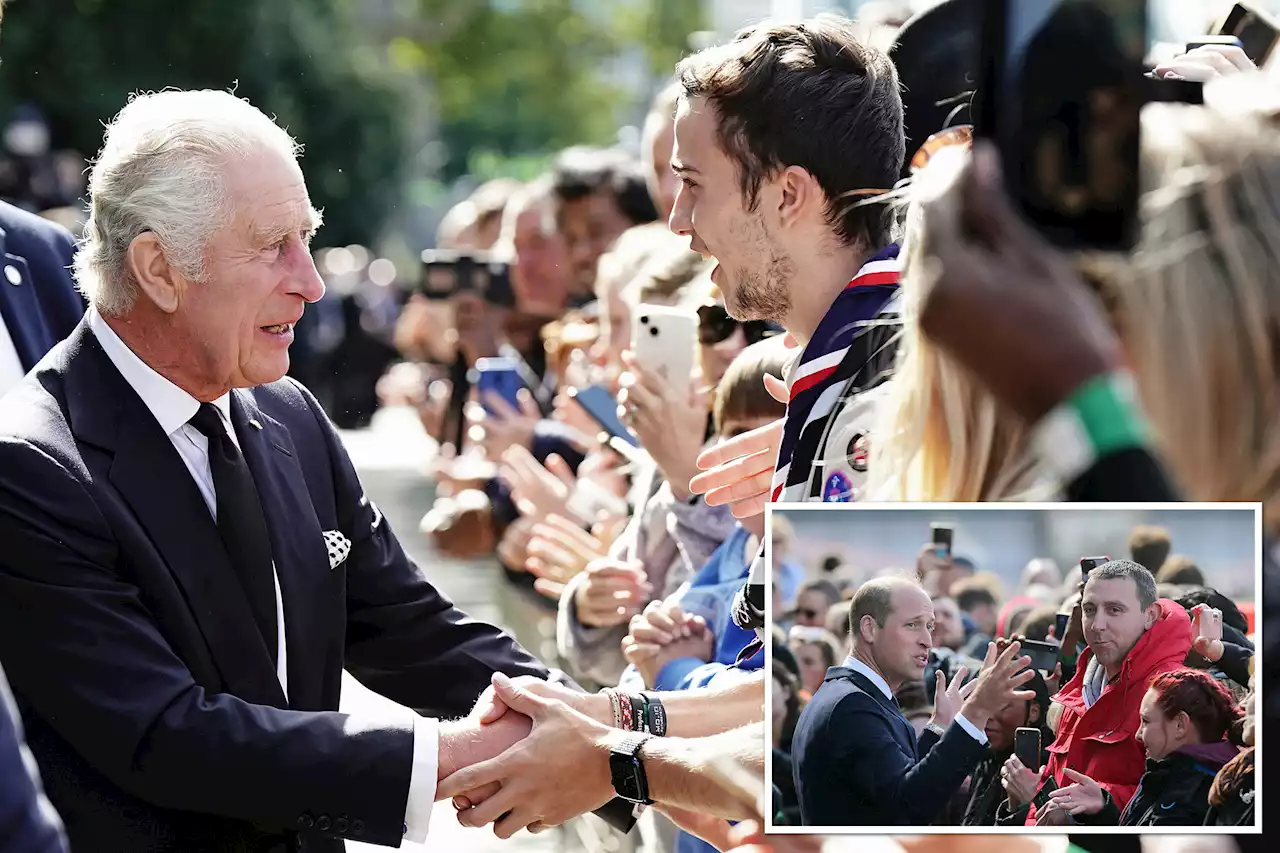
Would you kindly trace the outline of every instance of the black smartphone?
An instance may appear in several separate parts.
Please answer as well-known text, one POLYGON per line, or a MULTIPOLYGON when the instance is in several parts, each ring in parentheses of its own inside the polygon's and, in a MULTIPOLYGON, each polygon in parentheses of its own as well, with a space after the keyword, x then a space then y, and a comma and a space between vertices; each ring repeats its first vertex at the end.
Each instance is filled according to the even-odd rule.
POLYGON ((1219 35, 1233 37, 1237 39, 1242 50, 1257 67, 1264 66, 1275 49, 1280 33, 1276 23, 1267 14, 1244 3, 1236 3, 1228 14, 1219 30, 1219 35))
POLYGON ((1083 578, 1087 580, 1089 573, 1098 566, 1110 561, 1110 558, 1106 556, 1092 557, 1081 558, 1080 562, 1083 578))
POLYGON ((931 524, 931 542, 939 552, 939 556, 950 558, 952 550, 954 531, 951 526, 937 523, 931 524))
POLYGON ((477 277, 477 289, 487 304, 502 308, 511 309, 515 307, 516 300, 511 281, 509 263, 490 260, 479 265, 475 273, 477 277))
POLYGON ((1051 643, 1031 640, 1026 640, 1021 643, 1021 653, 1029 656, 1031 660, 1030 667, 1036 670, 1044 671, 1052 673, 1058 662, 1060 650, 1058 646, 1051 643))
POLYGON ((1148 89, 1143 63, 1147 45, 1147 0, 990 0, 985 8, 982 30, 982 55, 975 107, 976 133, 993 141, 1000 154, 1007 191, 1026 217, 1047 238, 1064 248, 1123 251, 1133 247, 1138 235, 1139 172, 1139 113, 1148 89))
POLYGON ((1070 617, 1070 613, 1056 613, 1055 632, 1055 637, 1060 643, 1064 640, 1068 626, 1070 617))
POLYGON ((456 293, 458 284, 455 269, 456 253, 440 250, 426 250, 421 253, 423 271, 420 291, 431 301, 447 301, 456 293))
POLYGON ((1040 771, 1041 735, 1040 729, 1032 727, 1020 727, 1015 730, 1014 747, 1014 752, 1022 764, 1028 769, 1036 772, 1040 771))
POLYGON ((639 447, 639 441, 623 423, 617 413, 618 401, 604 386, 593 385, 579 389, 569 388, 568 393, 601 428, 611 437, 617 438, 634 447, 639 447))

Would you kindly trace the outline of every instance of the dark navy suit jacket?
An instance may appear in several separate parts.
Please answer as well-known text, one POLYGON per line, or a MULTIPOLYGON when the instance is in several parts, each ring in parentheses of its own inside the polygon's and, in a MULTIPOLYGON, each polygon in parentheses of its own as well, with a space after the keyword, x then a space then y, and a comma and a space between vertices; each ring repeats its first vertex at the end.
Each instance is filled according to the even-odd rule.
POLYGON ((824 682, 800 714, 792 744, 792 765, 803 825, 828 827, 886 825, 922 826, 929 824, 988 750, 957 724, 950 725, 941 739, 929 731, 919 738, 894 701, 886 697, 870 679, 848 667, 830 667, 824 682))
POLYGON ((67 853, 60 821, 42 791, 38 771, 23 741, 22 724, 8 687, 2 667, 0 670, 0 853, 67 853))
POLYGON ((6 203, 0 202, 0 316, 12 339, 23 369, 29 371, 53 346, 71 333, 84 314, 85 304, 75 289, 69 269, 75 249, 72 235, 57 225, 6 203))
POLYGON ((420 712, 444 718, 466 715, 495 672, 546 677, 549 671, 496 628, 467 617, 425 579, 365 494, 335 429, 309 392, 291 379, 232 394, 232 420, 262 500, 286 617, 289 695, 287 700, 209 511, 184 463, 150 411, 112 364, 85 322, 0 403, 0 650, 51 800, 63 818, 72 849, 105 853, 236 851, 341 851, 343 837, 392 846, 400 844, 412 761, 411 724, 359 725, 337 711, 343 667, 372 689, 420 712), (339 531, 352 543, 348 558, 331 569, 324 532, 339 531))

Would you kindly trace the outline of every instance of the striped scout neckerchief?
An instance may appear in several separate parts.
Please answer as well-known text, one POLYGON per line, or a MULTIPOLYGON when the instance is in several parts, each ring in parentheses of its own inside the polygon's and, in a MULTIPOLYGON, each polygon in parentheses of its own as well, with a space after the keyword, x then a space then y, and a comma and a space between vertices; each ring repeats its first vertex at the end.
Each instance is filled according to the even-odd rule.
POLYGON ((793 370, 783 435, 772 481, 771 501, 805 501, 818 496, 810 494, 811 471, 820 454, 829 422, 846 396, 846 386, 876 354, 880 345, 879 336, 868 335, 877 317, 897 293, 900 269, 898 244, 891 244, 867 261, 835 300, 821 321, 793 370))

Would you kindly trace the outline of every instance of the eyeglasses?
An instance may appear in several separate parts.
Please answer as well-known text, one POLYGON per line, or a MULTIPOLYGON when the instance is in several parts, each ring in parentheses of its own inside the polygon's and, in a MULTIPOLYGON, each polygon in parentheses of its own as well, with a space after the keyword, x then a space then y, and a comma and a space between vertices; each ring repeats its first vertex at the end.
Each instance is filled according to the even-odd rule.
POLYGON ((781 329, 773 323, 755 320, 742 322, 730 316, 722 306, 714 304, 698 307, 697 312, 699 323, 699 342, 705 346, 717 344, 727 340, 741 327, 747 343, 753 344, 779 333, 781 329))
POLYGON ((956 125, 945 129, 928 137, 913 156, 910 165, 910 170, 913 174, 923 168, 933 156, 943 149, 957 145, 968 147, 972 145, 974 130, 972 125, 956 125))

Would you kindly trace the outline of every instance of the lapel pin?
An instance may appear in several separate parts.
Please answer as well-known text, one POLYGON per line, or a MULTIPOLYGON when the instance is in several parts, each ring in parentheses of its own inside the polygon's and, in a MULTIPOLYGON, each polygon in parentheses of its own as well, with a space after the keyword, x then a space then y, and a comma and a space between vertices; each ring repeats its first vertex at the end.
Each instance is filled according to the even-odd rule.
POLYGON ((18 286, 22 284, 22 276, 19 270, 14 265, 6 265, 4 269, 5 276, 9 283, 14 286, 18 286))
POLYGON ((252 427, 258 430, 262 430, 263 428, 260 422, 255 419, 249 419, 248 422, 252 427))

